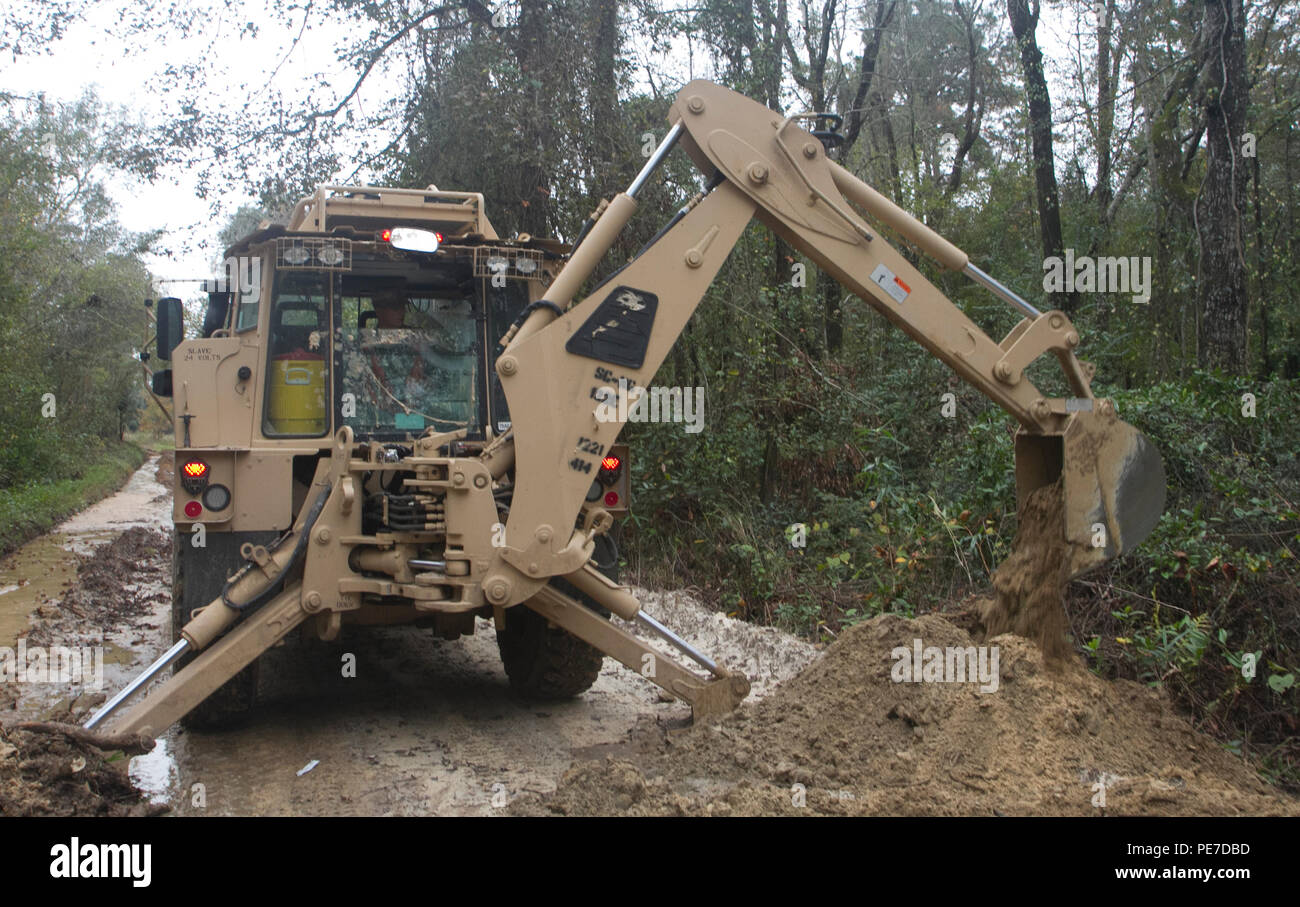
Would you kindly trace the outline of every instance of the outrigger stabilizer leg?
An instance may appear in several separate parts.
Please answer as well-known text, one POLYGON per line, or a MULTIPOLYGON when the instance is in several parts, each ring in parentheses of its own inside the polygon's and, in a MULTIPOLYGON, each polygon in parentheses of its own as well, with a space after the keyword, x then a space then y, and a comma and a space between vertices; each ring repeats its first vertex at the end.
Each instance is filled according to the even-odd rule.
MULTIPOLYGON (((84 727, 94 730, 182 655, 198 652, 197 657, 113 722, 113 732, 156 736, 190 711, 305 620, 322 612, 320 596, 304 595, 301 577, 308 568, 305 558, 339 556, 335 553, 316 554, 305 544, 319 515, 350 496, 345 482, 352 435, 342 432, 331 460, 320 465, 313 487, 317 494, 314 505, 304 508, 294 528, 269 549, 246 545, 247 565, 229 581, 223 594, 198 611, 181 631, 181 639, 92 715, 84 727)), ((565 579, 612 613, 646 627, 710 673, 702 678, 584 605, 547 584, 522 604, 613 658, 691 706, 695 719, 712 717, 731 711, 749 692, 749 680, 718 665, 640 609, 640 602, 625 588, 613 583, 588 562, 565 579)))

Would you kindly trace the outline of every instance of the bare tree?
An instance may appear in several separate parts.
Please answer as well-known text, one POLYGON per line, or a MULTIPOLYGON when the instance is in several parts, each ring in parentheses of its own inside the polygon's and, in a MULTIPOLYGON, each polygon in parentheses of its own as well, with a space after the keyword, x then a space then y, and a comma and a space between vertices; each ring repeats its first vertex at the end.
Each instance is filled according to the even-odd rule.
POLYGON ((1242 209, 1248 172, 1244 161, 1239 159, 1248 98, 1245 64, 1245 16, 1242 0, 1205 0, 1200 49, 1202 69, 1199 101, 1204 109, 1207 151, 1205 177, 1195 210, 1200 253, 1198 291, 1202 315, 1197 358, 1203 367, 1218 367, 1232 374, 1244 374, 1246 363, 1246 318, 1248 298, 1242 231, 1242 209))
POLYGON ((982 5, 982 0, 976 0, 968 5, 959 0, 953 0, 953 6, 964 27, 967 53, 968 75, 966 104, 963 116, 963 134, 958 143, 944 190, 945 196, 949 196, 959 188, 962 179, 964 162, 978 139, 985 110, 985 97, 981 89, 980 62, 982 48, 976 24, 982 5))
MULTIPOLYGON (((1040 13, 1040 0, 1007 0, 1008 13, 1013 33, 1019 48, 1030 117, 1032 153, 1043 258, 1063 256, 1063 240, 1058 189, 1054 166, 1051 101, 1044 73, 1043 58, 1036 39, 1036 30, 1040 13)), ((1069 312, 1077 308, 1077 293, 1066 293, 1059 308, 1069 312)))

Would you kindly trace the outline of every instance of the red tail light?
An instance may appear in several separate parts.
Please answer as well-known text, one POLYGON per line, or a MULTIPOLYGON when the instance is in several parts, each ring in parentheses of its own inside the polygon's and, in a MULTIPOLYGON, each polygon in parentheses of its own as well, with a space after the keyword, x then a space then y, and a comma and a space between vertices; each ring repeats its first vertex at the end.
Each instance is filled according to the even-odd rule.
POLYGON ((620 458, 613 456, 607 456, 602 459, 601 463, 602 469, 613 471, 620 466, 621 462, 620 458))
POLYGON ((210 477, 210 469, 208 464, 203 460, 195 458, 186 461, 181 464, 179 470, 179 476, 182 487, 190 496, 196 496, 202 493, 209 483, 210 477))

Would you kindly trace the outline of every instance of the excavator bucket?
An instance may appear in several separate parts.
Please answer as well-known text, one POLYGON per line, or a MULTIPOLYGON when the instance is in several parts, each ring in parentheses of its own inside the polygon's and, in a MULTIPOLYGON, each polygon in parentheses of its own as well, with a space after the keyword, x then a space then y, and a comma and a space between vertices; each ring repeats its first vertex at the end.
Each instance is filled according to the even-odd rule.
POLYGON ((1155 447, 1141 432, 1117 418, 1110 400, 1096 400, 1094 410, 1073 412, 1060 433, 1017 432, 1015 443, 1017 498, 1022 511, 1034 490, 1060 482, 1062 523, 1070 577, 1078 576, 1135 547, 1153 530, 1163 512, 1165 497, 1165 475, 1162 461, 1155 447))

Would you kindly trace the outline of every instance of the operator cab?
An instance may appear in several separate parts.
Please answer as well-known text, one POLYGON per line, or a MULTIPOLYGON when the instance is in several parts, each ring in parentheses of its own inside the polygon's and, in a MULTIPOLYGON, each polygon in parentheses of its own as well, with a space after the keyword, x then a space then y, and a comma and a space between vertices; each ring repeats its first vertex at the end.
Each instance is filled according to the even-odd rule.
POLYGON ((420 435, 429 427, 441 432, 464 429, 473 434, 480 433, 484 415, 480 411, 486 355, 478 313, 484 308, 475 282, 469 275, 458 281, 454 268, 449 272, 392 276, 345 274, 340 283, 340 347, 339 424, 351 426, 358 437, 404 436, 408 432, 420 435))
POLYGON ((264 224, 228 251, 227 266, 238 263, 239 281, 210 290, 204 337, 220 334, 244 338, 244 346, 260 346, 262 407, 257 431, 266 439, 326 439, 347 425, 358 441, 409 442, 427 433, 462 432, 471 445, 508 430, 511 422, 497 375, 491 367, 501 338, 532 299, 536 299, 567 249, 560 243, 525 236, 502 241, 482 212, 482 197, 473 193, 324 186, 296 208, 287 225, 264 224))

